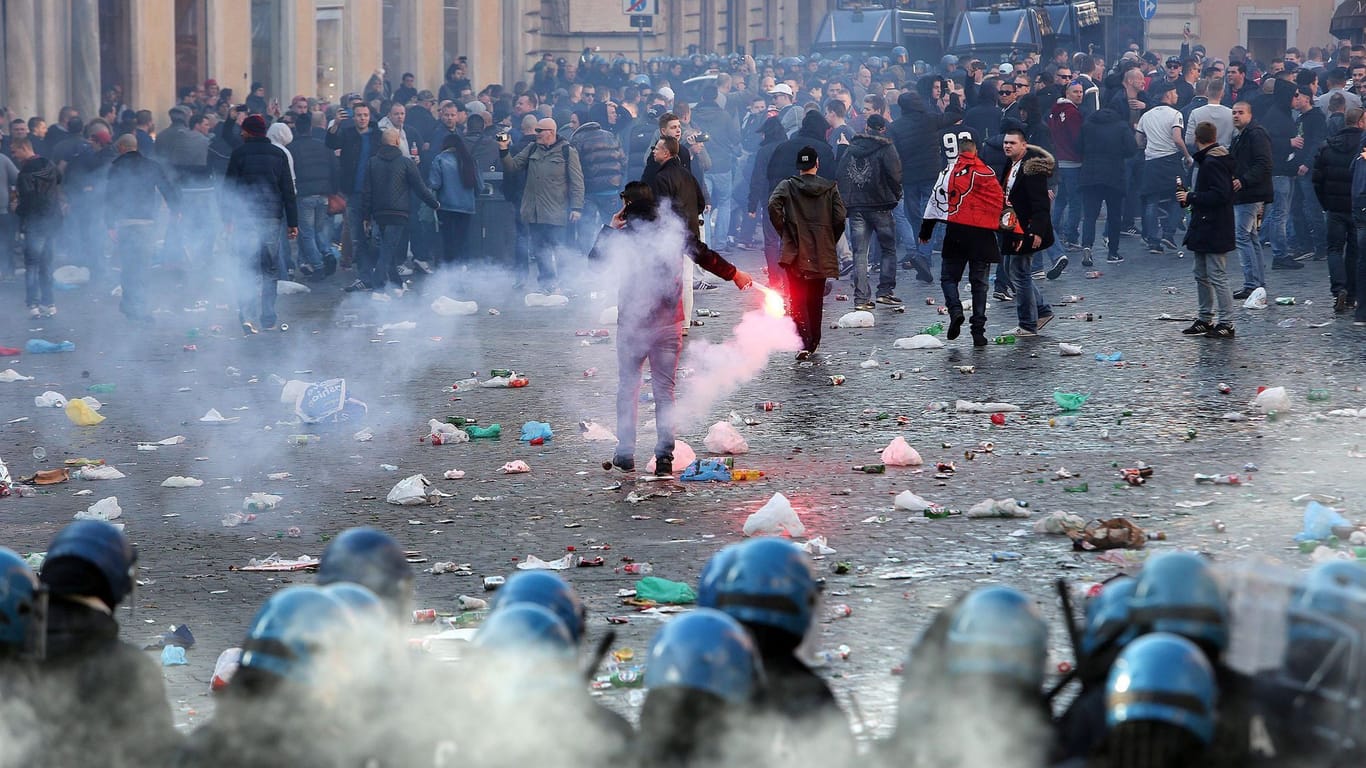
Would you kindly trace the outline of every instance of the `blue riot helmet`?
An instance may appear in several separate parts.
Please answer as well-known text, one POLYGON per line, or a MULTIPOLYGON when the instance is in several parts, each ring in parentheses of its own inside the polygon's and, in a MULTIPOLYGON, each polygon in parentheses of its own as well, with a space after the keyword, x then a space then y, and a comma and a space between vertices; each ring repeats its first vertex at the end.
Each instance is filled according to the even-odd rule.
POLYGON ((1130 603, 1137 586, 1137 580, 1127 577, 1121 577, 1105 584, 1099 594, 1090 601, 1086 607, 1085 624, 1080 641, 1080 652, 1085 656, 1090 656, 1113 644, 1117 644, 1122 647, 1134 635, 1130 620, 1130 603))
POLYGON ((952 677, 981 676, 1014 681, 1023 689, 1035 690, 1042 685, 1046 659, 1047 627, 1033 601, 1017 590, 1002 586, 991 586, 979 589, 969 594, 955 610, 947 631, 944 655, 946 672, 952 677))
POLYGON ((895 63, 905 63, 908 58, 908 50, 903 46, 897 46, 892 49, 891 56, 895 63))
POLYGON ((1120 653, 1108 677, 1106 701, 1106 721, 1111 730, 1124 723, 1149 722, 1164 723, 1191 732, 1203 745, 1210 745, 1214 736, 1217 692, 1214 673, 1210 662, 1196 645, 1186 638, 1166 632, 1154 632, 1136 639, 1120 653))
POLYGON ((1170 632, 1187 638, 1199 644, 1216 659, 1228 647, 1228 611, 1226 601, 1206 559, 1192 552, 1168 552, 1150 558, 1140 573, 1131 603, 1131 621, 1141 631, 1170 632))
POLYGON ((778 538, 762 537, 725 547, 708 562, 699 581, 698 605, 720 610, 746 625, 776 628, 800 640, 808 630, 819 590, 806 554, 793 543, 778 538))
POLYGON ((23 558, 11 550, 0 546, 0 657, 26 656, 41 659, 45 635, 46 603, 46 590, 23 558))
POLYGON ((112 609, 132 592, 136 570, 137 551, 118 528, 105 521, 84 520, 72 523, 57 533, 49 544, 47 554, 40 572, 40 579, 54 596, 75 595, 98 597, 112 609))
POLYGON ((645 86, 647 87, 651 85, 651 80, 649 76, 645 74, 637 74, 632 78, 631 82, 638 86, 645 86))
POLYGON ((546 571, 519 571, 507 579, 507 583, 495 593, 493 604, 495 612, 510 606, 524 603, 541 606, 551 611, 563 622, 575 644, 581 641, 585 628, 585 608, 581 600, 570 585, 557 575, 546 571))
POLYGON ((406 613, 411 602, 413 583, 413 575, 402 548, 392 536, 368 526, 346 529, 330 542, 323 553, 319 567, 317 581, 320 586, 340 582, 350 582, 366 587, 386 604, 397 617, 406 613))
POLYGON ((749 701, 759 689, 762 678, 761 664, 754 643, 743 627, 731 616, 713 609, 702 608, 673 619, 660 629, 651 642, 645 674, 645 686, 651 690, 680 689, 703 693, 732 704, 740 704, 749 701))
POLYGON ((271 595, 259 610, 252 622, 242 646, 241 667, 307 686, 323 681, 329 661, 329 652, 344 644, 346 638, 356 627, 354 615, 344 602, 318 587, 303 585, 289 586, 271 595))
POLYGON ((474 646, 489 652, 513 655, 529 655, 568 661, 575 657, 576 645, 572 633, 556 613, 546 607, 528 602, 508 604, 491 612, 476 633, 472 641, 474 646))
POLYGON ((1359 625, 1366 617, 1361 613, 1366 604, 1366 567, 1353 560, 1334 560, 1316 565, 1308 574, 1299 602, 1305 608, 1345 619, 1355 618, 1359 625))

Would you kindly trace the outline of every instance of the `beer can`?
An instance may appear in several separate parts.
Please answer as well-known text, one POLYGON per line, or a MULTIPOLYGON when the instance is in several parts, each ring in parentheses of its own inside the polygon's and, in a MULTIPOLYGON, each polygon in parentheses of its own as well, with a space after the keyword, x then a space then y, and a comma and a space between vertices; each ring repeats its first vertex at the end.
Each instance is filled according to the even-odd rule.
POLYGON ((428 609, 421 609, 413 611, 413 615, 412 619, 414 624, 426 624, 435 623, 437 618, 437 613, 435 609, 430 608, 428 609))
POLYGON ((504 577, 500 576, 490 576, 483 579, 483 587, 485 591, 495 591, 499 588, 504 585, 506 581, 504 577))
POLYGON ((845 376, 841 375, 835 375, 827 377, 829 384, 833 386, 840 386, 844 384, 846 380, 845 376))

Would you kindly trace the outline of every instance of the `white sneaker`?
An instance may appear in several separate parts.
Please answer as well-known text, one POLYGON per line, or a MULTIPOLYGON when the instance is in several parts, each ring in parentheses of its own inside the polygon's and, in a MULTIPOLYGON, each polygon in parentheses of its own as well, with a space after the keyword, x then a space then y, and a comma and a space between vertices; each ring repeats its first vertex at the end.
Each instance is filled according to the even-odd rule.
POLYGON ((42 317, 51 317, 57 315, 57 308, 53 305, 49 305, 42 308, 42 317))
POLYGON ((401 265, 397 267, 397 271, 399 275, 404 277, 413 275, 413 269, 405 265, 401 265))
POLYGON ((42 312, 40 308, 36 306, 29 308, 29 318, 39 318, 42 316, 42 312))
POLYGON ((1039 334, 1033 331, 1029 331, 1018 326, 1005 332, 1004 335, 1011 335, 1018 338, 1023 337, 1035 337, 1039 334))
POLYGON ((418 259, 413 259, 412 264, 419 270, 427 274, 432 274, 433 271, 429 263, 418 259))

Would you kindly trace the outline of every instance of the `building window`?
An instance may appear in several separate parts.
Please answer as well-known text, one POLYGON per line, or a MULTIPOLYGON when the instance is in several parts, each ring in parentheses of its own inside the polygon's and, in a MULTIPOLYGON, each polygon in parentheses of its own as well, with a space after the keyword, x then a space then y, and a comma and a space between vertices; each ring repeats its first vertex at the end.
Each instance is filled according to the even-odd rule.
POLYGON ((454 0, 445 0, 443 7, 443 53, 443 65, 448 65, 461 55, 468 55, 468 51, 461 50, 460 25, 461 3, 454 0))
POLYGON ((206 16, 205 0, 175 0, 175 32, 176 84, 177 88, 200 85, 203 81, 206 67, 206 36, 205 32, 206 16))
POLYGON ((318 98, 330 103, 338 103, 346 78, 344 52, 344 27, 341 6, 319 7, 316 12, 317 69, 316 90, 318 98))
POLYGON ((1281 56, 1287 46, 1287 22, 1283 19, 1264 19, 1247 19, 1247 47, 1254 60, 1268 63, 1274 58, 1281 56))

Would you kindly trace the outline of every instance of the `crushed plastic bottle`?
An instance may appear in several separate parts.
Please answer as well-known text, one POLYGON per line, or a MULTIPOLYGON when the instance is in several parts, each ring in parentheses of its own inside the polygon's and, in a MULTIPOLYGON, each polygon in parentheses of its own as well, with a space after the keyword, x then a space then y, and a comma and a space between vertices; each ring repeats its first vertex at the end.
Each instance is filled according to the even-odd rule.
POLYGON ((945 328, 943 322, 937 322, 925 328, 920 331, 921 334, 933 336, 937 336, 944 332, 945 328))
POLYGON ((997 345, 1012 345, 1016 343, 1017 339, 1014 335, 1008 334, 997 336, 993 339, 993 343, 997 345))
POLYGON ((1196 473, 1193 480, 1198 484, 1237 485, 1241 485, 1241 478, 1236 474, 1221 474, 1209 475, 1196 473))

